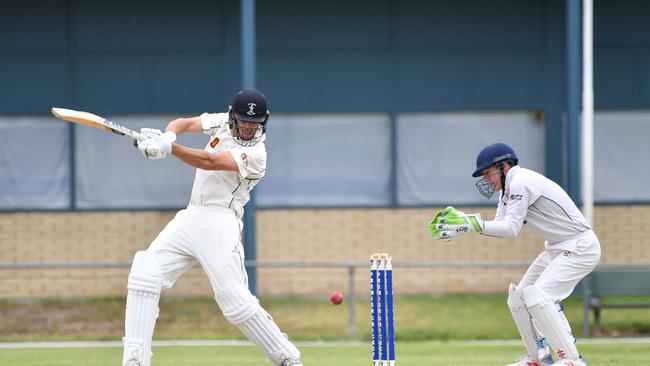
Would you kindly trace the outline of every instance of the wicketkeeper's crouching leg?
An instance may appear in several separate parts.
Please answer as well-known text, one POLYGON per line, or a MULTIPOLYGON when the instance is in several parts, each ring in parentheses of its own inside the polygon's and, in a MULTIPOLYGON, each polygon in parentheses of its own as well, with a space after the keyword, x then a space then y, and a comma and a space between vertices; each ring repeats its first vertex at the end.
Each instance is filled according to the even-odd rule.
POLYGON ((122 366, 150 366, 152 356, 151 344, 154 328, 159 312, 159 301, 161 289, 161 269, 157 259, 154 255, 144 251, 139 251, 135 255, 128 281, 128 289, 126 309, 124 347, 122 366))
POLYGON ((535 328, 533 321, 524 301, 522 291, 513 284, 510 284, 507 303, 528 354, 516 362, 509 365, 549 365, 553 364, 553 360, 551 356, 548 348, 546 339, 535 328))
POLYGON ((302 366, 299 360, 300 352, 287 338, 280 330, 269 314, 261 307, 257 298, 251 294, 248 288, 240 285, 234 285, 215 294, 215 298, 226 318, 240 329, 255 345, 261 349, 276 366, 302 366))
POLYGON ((578 365, 583 365, 584 363, 576 347, 575 342, 570 326, 564 315, 561 307, 558 303, 537 286, 533 285, 523 288, 523 295, 528 310, 532 316, 540 330, 547 338, 551 346, 556 352, 561 361, 564 360, 571 361, 566 364, 578 365))

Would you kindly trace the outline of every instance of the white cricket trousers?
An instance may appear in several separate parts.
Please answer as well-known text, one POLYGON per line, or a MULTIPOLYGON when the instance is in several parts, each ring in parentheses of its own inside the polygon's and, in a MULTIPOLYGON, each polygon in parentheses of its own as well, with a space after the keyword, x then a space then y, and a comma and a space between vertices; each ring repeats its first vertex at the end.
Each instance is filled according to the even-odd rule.
MULTIPOLYGON (((169 288, 186 271, 198 262, 208 276, 214 292, 214 297, 227 319, 236 326, 256 345, 263 351, 275 365, 281 365, 288 360, 292 362, 299 360, 300 352, 284 335, 268 313, 260 307, 259 300, 249 292, 244 262, 244 253, 240 238, 242 223, 233 211, 228 208, 196 206, 191 205, 186 209, 179 211, 147 249, 148 258, 153 258, 159 270, 161 289, 169 288)), ((133 354, 129 347, 125 347, 125 361, 133 354)), ((146 346, 150 344, 150 338, 142 340, 146 346)), ((133 274, 135 280, 138 274, 133 274)), ((144 349, 147 356, 148 349, 144 349)))
POLYGON ((517 287, 521 289, 531 285, 535 285, 556 301, 562 301, 570 295, 580 280, 592 272, 598 263, 601 255, 601 249, 599 241, 594 232, 590 230, 580 236, 559 244, 569 244, 574 250, 555 250, 550 246, 533 261, 517 287))
POLYGON ((244 252, 241 241, 241 235, 242 223, 232 210, 226 208, 198 206, 189 205, 187 209, 180 210, 174 218, 160 233, 151 244, 147 251, 156 256, 161 268, 161 284, 163 289, 172 287, 176 280, 185 272, 198 262, 207 275, 215 293, 219 292, 234 285, 244 285, 247 289, 247 276, 244 264, 244 252))

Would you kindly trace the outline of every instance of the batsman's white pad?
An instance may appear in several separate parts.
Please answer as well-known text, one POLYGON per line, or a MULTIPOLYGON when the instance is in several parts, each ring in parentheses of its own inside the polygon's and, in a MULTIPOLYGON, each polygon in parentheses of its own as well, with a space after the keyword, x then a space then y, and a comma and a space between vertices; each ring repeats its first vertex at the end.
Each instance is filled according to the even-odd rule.
POLYGON ((151 361, 151 342, 155 325, 159 312, 158 306, 161 289, 161 268, 155 255, 145 251, 140 251, 135 254, 128 280, 128 289, 126 309, 123 365, 149 366, 151 361))
POLYGON ((261 307, 257 298, 251 294, 249 290, 243 286, 239 285, 227 288, 222 291, 215 294, 215 299, 219 305, 227 319, 236 326, 273 361, 275 365, 281 366, 286 359, 298 360, 300 356, 300 352, 286 337, 275 323, 270 315, 261 307))
POLYGON ((555 301, 540 289, 534 285, 523 288, 523 294, 526 305, 530 313, 535 320, 538 327, 548 340, 551 346, 559 357, 567 359, 579 359, 580 356, 575 345, 575 339, 569 330, 565 328, 566 319, 563 320, 555 301))
POLYGON ((530 314, 523 299, 523 294, 518 290, 514 284, 510 284, 509 289, 509 293, 507 303, 524 345, 531 359, 538 362, 538 354, 537 339, 530 314))

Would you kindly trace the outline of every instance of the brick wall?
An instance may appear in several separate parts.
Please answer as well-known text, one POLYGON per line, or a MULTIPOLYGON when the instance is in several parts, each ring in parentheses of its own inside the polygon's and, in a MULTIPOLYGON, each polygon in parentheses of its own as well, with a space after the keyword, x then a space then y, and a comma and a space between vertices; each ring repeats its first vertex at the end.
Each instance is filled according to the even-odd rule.
MULTIPOLYGON (((258 210, 258 259, 266 261, 365 261, 373 252, 390 252, 396 261, 532 261, 543 248, 542 240, 524 229, 518 241, 468 235, 446 244, 430 240, 426 225, 438 207, 429 209, 340 209, 258 210)), ((130 262, 137 250, 144 249, 173 216, 173 212, 143 211, 137 212, 90 212, 0 213, 0 263, 103 262, 130 262)), ((116 268, 82 269, 0 269, 0 298, 55 297, 75 297, 125 295, 129 268, 125 266, 116 268)), ((650 205, 636 206, 604 206, 595 208, 595 227, 603 247, 603 263, 650 263, 650 205)), ((460 267, 415 269, 397 267, 395 271, 396 293, 477 291, 503 292, 510 281, 517 282, 525 268, 502 268, 460 267)), ((305 269, 261 268, 258 273, 258 286, 261 295, 294 294, 320 295, 335 290, 347 291, 347 268, 323 268, 305 269)), ((184 275, 168 293, 173 296, 200 295, 211 296, 212 291, 205 276, 199 268, 194 268, 184 275)), ((362 267, 356 269, 355 284, 357 292, 366 294, 368 285, 368 268, 362 267)), ((493 209, 464 207, 465 212, 481 212, 486 219, 493 216, 493 209)))

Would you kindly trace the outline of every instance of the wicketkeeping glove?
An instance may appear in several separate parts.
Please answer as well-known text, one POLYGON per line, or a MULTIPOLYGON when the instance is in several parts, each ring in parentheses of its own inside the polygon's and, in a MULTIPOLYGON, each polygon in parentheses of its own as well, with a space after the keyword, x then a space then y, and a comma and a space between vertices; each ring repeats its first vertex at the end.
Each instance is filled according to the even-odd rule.
POLYGON ((450 206, 439 212, 434 218, 428 226, 432 236, 436 239, 443 239, 448 241, 459 235, 469 232, 481 233, 483 229, 483 221, 480 216, 480 214, 466 214, 450 206))

